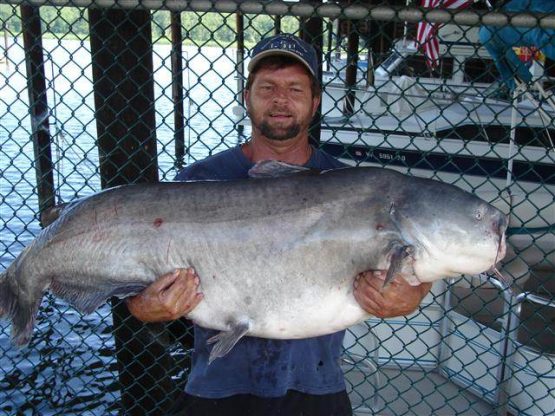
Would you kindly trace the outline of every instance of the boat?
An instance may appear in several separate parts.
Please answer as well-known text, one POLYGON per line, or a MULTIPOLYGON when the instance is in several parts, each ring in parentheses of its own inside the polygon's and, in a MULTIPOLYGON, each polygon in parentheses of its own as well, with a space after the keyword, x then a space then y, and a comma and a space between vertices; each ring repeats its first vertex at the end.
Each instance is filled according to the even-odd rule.
POLYGON ((473 42, 462 42, 461 36, 440 44, 448 69, 446 77, 441 74, 431 77, 425 66, 425 58, 419 51, 414 41, 403 39, 396 42, 389 55, 375 70, 374 85, 362 87, 358 83, 352 92, 356 98, 351 115, 342 113, 341 102, 349 91, 337 85, 337 79, 325 85, 322 111, 321 146, 325 151, 349 164, 383 166, 419 176, 437 178, 476 193, 511 214, 512 243, 516 250, 515 257, 526 256, 526 263, 548 267, 555 265, 555 236, 545 234, 554 227, 553 197, 555 193, 555 101, 550 93, 540 97, 538 91, 545 92, 541 87, 538 65, 533 68, 539 91, 517 90, 518 99, 514 99, 490 76, 475 76, 477 64, 480 68, 493 67, 484 48, 473 42), (423 69, 415 76, 410 76, 402 68, 423 69), (529 250, 531 241, 538 251, 529 250))
POLYGON ((551 342, 555 309, 553 279, 555 275, 555 103, 553 95, 543 89, 547 79, 540 64, 533 62, 531 69, 535 81, 531 89, 521 85, 512 96, 489 72, 495 65, 479 43, 466 41, 456 34, 440 44, 444 72, 432 77, 415 42, 409 39, 399 39, 371 77, 359 73, 356 84, 349 89, 343 85, 345 64, 339 60, 335 76, 326 73, 322 108, 321 148, 348 164, 388 167, 413 175, 438 179, 475 193, 509 214, 510 224, 508 240, 510 249, 499 271, 512 283, 511 288, 490 276, 468 276, 433 288, 434 296, 443 296, 443 307, 438 307, 431 297, 424 300, 421 312, 410 317, 410 326, 404 318, 384 321, 374 319, 351 329, 345 342, 351 353, 363 357, 370 351, 375 362, 391 370, 391 361, 401 368, 431 369, 495 406, 520 414, 548 414, 552 408, 550 392, 555 390, 555 351, 551 342), (351 112, 345 112, 343 102, 349 94, 355 97, 351 112), (375 80, 372 85, 365 85, 368 78, 375 80), (537 336, 529 337, 532 327, 537 336))

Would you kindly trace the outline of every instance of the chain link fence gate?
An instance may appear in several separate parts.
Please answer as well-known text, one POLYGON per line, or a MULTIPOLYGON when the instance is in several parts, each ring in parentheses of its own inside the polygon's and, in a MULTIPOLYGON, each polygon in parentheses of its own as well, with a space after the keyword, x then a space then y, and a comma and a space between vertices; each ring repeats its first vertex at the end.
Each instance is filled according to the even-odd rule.
MULTIPOLYGON (((179 167, 247 140, 249 133, 241 98, 249 49, 261 38, 277 32, 299 33, 322 50, 324 94, 319 127, 312 135, 321 148, 349 163, 378 165, 449 182, 477 193, 510 215, 510 251, 500 271, 514 281, 511 290, 495 280, 472 277, 437 283, 416 314, 396 319, 373 319, 348 331, 343 364, 355 414, 555 415, 554 282, 555 106, 552 93, 555 16, 548 0, 527 2, 527 14, 518 14, 520 1, 493 4, 493 11, 479 1, 462 11, 439 8, 423 15, 420 2, 393 1, 378 5, 367 2, 113 1, 33 1, 1 0, 0 5, 0 105, 1 269, 5 269, 40 230, 39 214, 44 208, 126 182, 172 180, 179 167), (417 44, 426 40, 427 28, 433 36, 424 48, 417 44)), ((163 414, 187 378, 190 339, 171 337, 182 328, 142 327, 117 306, 106 305, 92 315, 82 316, 56 298, 45 297, 30 346, 17 350, 9 344, 9 324, 0 323, 0 415, 163 414)))

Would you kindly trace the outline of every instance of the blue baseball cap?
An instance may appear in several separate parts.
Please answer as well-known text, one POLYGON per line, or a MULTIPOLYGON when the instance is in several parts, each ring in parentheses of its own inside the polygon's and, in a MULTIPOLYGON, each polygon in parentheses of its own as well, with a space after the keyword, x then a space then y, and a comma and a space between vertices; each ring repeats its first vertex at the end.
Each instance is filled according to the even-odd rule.
POLYGON ((294 35, 290 34, 281 34, 263 39, 252 49, 252 56, 247 68, 250 72, 261 59, 270 56, 282 55, 289 56, 296 59, 300 62, 305 65, 314 78, 318 78, 318 61, 316 51, 313 46, 294 35))

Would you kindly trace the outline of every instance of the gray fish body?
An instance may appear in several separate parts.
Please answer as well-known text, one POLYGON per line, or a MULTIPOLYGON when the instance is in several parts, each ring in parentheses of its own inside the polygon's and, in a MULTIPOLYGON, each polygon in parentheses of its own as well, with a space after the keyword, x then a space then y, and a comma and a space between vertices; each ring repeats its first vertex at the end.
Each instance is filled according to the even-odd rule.
POLYGON ((504 231, 507 223, 503 214, 485 202, 455 187, 434 181, 409 177, 387 169, 357 168, 333 171, 318 175, 301 175, 243 181, 172 183, 127 186, 108 190, 71 204, 54 223, 44 229, 4 273, 0 285, 0 312, 12 319, 14 340, 21 344, 29 341, 38 304, 47 288, 85 313, 91 312, 112 295, 123 297, 137 293, 160 276, 177 268, 194 267, 200 277, 204 299, 188 316, 200 325, 223 331, 240 331, 231 344, 244 334, 277 339, 307 338, 343 329, 368 317, 353 298, 353 279, 359 272, 391 268, 412 284, 462 274, 475 274, 488 270, 504 253, 504 231))

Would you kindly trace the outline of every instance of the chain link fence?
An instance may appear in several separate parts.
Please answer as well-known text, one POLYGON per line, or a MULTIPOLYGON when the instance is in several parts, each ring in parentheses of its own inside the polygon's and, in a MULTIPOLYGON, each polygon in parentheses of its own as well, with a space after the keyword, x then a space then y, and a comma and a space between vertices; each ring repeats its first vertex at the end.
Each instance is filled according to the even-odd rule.
MULTIPOLYGON (((436 9, 424 16, 420 2, 393 2, 373 6, 370 2, 261 2, 52 1, 22 2, 1 0, 0 5, 0 227, 0 269, 5 269, 40 230, 40 214, 44 209, 121 183, 172 180, 180 167, 248 140, 249 130, 241 96, 251 47, 260 39, 278 32, 299 34, 322 50, 323 104, 311 138, 326 151, 350 164, 382 166, 451 183, 476 193, 510 215, 509 252, 500 271, 514 282, 510 288, 491 278, 472 276, 436 284, 416 314, 393 319, 372 319, 347 331, 343 366, 355 414, 409 415, 413 414, 470 415, 476 414, 555 415, 555 204, 555 101, 552 93, 555 77, 555 16, 548 1, 532 1, 523 16, 513 2, 467 4, 465 11, 436 9)), ((0 322, 0 415, 87 414, 164 414, 187 379, 191 338, 183 324, 140 326, 114 302, 85 317, 50 295, 43 301, 33 339, 28 347, 19 350, 10 345, 8 323, 0 322)))

